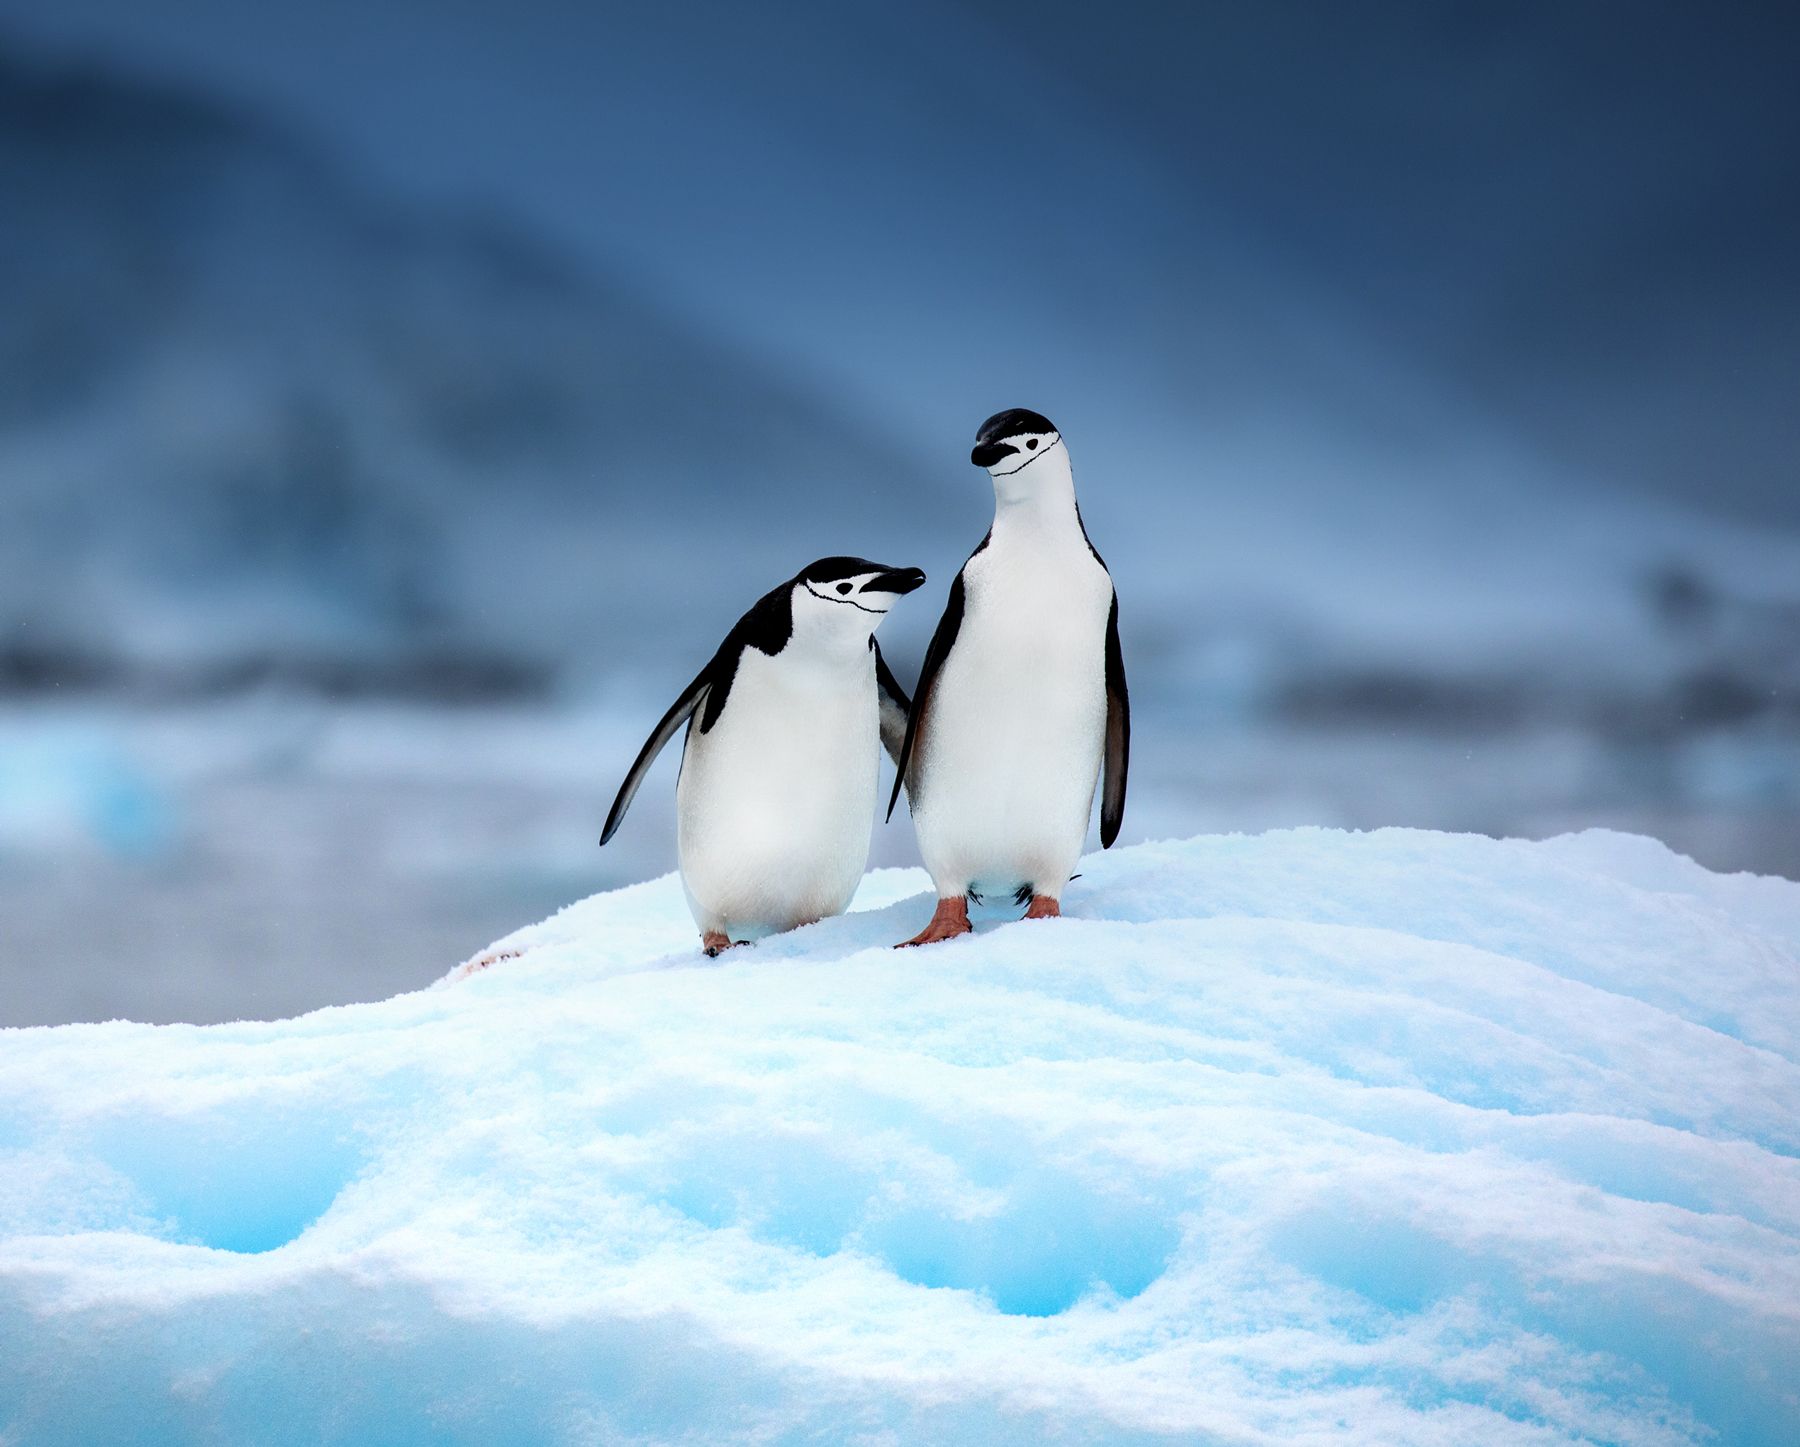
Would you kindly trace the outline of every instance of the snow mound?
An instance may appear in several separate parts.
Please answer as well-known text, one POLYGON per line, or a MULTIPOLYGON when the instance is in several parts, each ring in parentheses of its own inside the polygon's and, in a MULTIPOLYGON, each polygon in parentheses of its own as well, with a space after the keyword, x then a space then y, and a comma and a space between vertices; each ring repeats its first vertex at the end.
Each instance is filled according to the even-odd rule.
POLYGON ((978 935, 925 951, 890 950, 929 910, 919 872, 872 873, 852 914, 706 963, 672 877, 589 899, 501 943, 523 953, 442 988, 272 1024, 156 1028, 124 1023, 0 1033, 0 1442, 1016 1442, 1777 1444, 1800 1440, 1800 885, 1712 874, 1642 838, 1593 833, 1538 844, 1426 833, 1302 831, 1140 846, 1086 861, 1062 922, 982 921, 978 935))

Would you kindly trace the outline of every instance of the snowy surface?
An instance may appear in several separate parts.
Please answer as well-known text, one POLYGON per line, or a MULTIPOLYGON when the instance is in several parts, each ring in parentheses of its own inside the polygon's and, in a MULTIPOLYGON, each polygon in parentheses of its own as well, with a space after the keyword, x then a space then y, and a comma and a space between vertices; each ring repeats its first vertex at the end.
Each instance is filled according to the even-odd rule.
POLYGON ((872 873, 852 915, 705 963, 672 877, 589 899, 505 942, 523 955, 435 989, 273 1024, 154 1027, 122 1023, 0 1033, 0 1442, 1118 1441, 1547 1444, 1793 1443, 1800 1425, 1800 884, 1709 873, 1647 839, 1596 832, 1537 844, 1415 832, 1298 831, 1141 846, 1086 860, 1063 922, 981 921, 978 936, 923 952, 889 950, 927 911, 917 871, 872 873))

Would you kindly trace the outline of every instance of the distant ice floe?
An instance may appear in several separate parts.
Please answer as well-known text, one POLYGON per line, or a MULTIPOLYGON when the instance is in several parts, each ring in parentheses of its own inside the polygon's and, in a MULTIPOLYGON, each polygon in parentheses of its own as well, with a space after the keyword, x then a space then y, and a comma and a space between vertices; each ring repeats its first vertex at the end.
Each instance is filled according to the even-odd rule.
POLYGON ((429 991, 276 1023, 193 1028, 114 1024, 0 1033, 0 1442, 1010 1442, 1787 1444, 1800 1432, 1800 884, 1709 873, 1647 839, 1595 832, 1536 844, 1419 832, 1302 830, 1139 846, 1085 861, 1062 922, 1019 924, 990 913, 972 939, 895 953, 930 904, 918 871, 872 873, 852 914, 706 963, 672 877, 591 898, 500 943, 521 954, 429 991))
POLYGON ((26 728, 14 717, 0 717, 0 862, 9 856, 65 858, 96 853, 133 858, 157 855, 175 840, 180 822, 176 801, 126 746, 102 729, 76 725, 58 728, 26 728))

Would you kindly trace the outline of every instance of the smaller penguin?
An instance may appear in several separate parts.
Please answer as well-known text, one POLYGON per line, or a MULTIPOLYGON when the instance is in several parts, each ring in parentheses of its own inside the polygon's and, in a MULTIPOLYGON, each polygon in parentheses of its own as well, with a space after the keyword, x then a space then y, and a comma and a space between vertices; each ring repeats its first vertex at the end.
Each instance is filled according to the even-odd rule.
POLYGON ((848 557, 818 559, 760 599, 732 628, 715 654, 665 714, 637 756, 619 790, 599 841, 603 847, 615 834, 652 763, 678 729, 687 725, 677 789, 679 866, 686 895, 708 957, 732 946, 844 912, 864 872, 878 800, 878 756, 882 747, 898 762, 911 702, 883 660, 873 635, 896 598, 922 586, 925 573, 848 557))

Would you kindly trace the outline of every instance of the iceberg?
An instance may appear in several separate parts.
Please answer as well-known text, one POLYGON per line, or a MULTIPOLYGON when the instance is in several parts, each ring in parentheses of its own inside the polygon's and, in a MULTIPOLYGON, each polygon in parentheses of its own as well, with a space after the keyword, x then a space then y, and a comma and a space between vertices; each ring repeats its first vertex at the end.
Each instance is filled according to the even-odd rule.
POLYGON ((1056 922, 979 915, 976 935, 921 951, 893 951, 927 907, 921 870, 873 871, 848 915, 705 961, 673 876, 592 897, 496 943, 497 962, 411 994, 277 1022, 194 1027, 110 1023, 0 1032, 0 1443, 949 1443, 1788 1444, 1800 1430, 1800 883, 1709 872, 1648 839, 1599 831, 1535 842, 1425 832, 1301 830, 1140 845, 1085 859, 1056 922))

